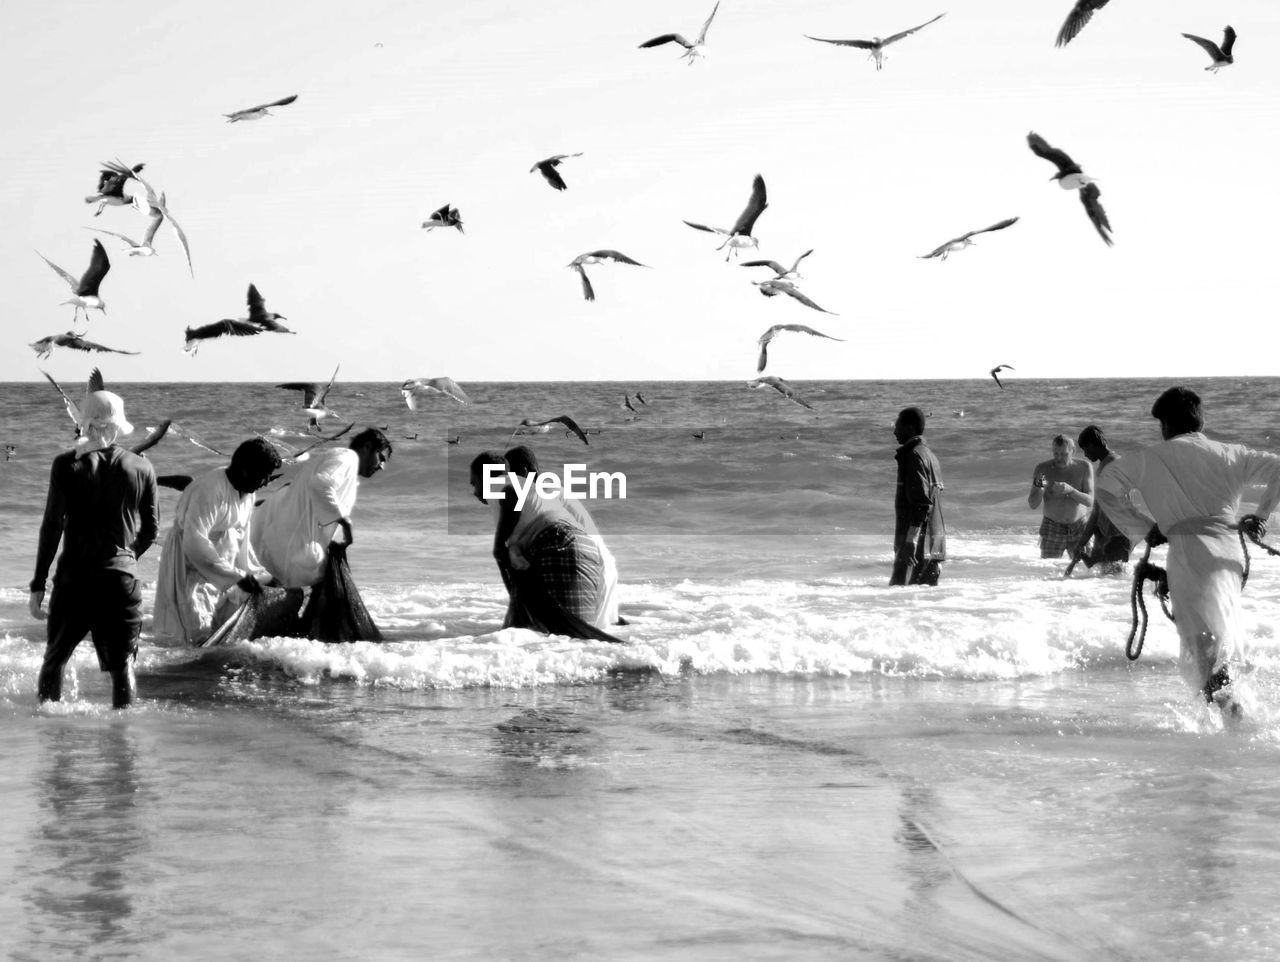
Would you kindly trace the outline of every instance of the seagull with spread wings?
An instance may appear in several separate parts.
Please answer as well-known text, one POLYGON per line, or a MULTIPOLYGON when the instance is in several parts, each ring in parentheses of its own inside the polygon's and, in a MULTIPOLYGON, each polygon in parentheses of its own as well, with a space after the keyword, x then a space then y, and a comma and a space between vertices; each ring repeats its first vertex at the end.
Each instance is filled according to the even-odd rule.
POLYGON ((512 434, 513 439, 523 428, 535 433, 545 433, 553 423, 558 423, 562 424, 585 444, 589 444, 587 433, 570 417, 566 415, 554 417, 543 421, 535 422, 528 418, 522 419, 512 434))
POLYGON ((1003 385, 998 375, 1001 370, 1015 370, 1011 365, 1001 364, 990 370, 990 375, 998 386, 1003 390, 1003 385))
POLYGON ((160 224, 167 221, 174 232, 184 252, 191 276, 194 275, 189 246, 185 233, 173 217, 166 204, 166 194, 158 195, 146 180, 135 173, 130 178, 136 181, 144 188, 150 219, 141 241, 136 241, 124 234, 97 228, 85 228, 114 236, 124 241, 128 246, 128 255, 133 256, 156 256, 157 252, 154 248, 154 238, 160 224))
POLYGON ((1105 7, 1109 0, 1077 0, 1061 27, 1055 43, 1055 47, 1064 47, 1077 35, 1090 20, 1095 12, 1105 7))
POLYGON ((779 334, 783 332, 796 332, 843 342, 843 339, 827 335, 806 325, 795 323, 774 325, 765 331, 758 340, 759 351, 757 369, 757 373, 763 372, 767 364, 767 349, 770 342, 779 334))
POLYGON ((325 405, 326 399, 335 381, 340 365, 339 363, 326 386, 311 382, 288 382, 275 385, 280 389, 302 391, 302 408, 309 418, 309 429, 320 431, 319 422, 326 418, 339 416, 325 405))
POLYGON ((267 103, 235 111, 223 115, 230 122, 234 122, 261 119, 269 114, 269 108, 288 105, 294 103, 299 97, 295 94, 267 103))
POLYGON ((99 295, 99 288, 111 266, 104 247, 100 241, 95 239, 89 266, 79 280, 38 252, 37 253, 68 285, 72 292, 72 298, 61 303, 74 305, 73 326, 78 319, 80 311, 84 311, 86 324, 90 308, 106 313, 106 303, 99 295))
POLYGON ((1110 234, 1111 228, 1107 215, 1100 203, 1100 189, 1090 176, 1085 174, 1080 165, 1062 150, 1052 147, 1035 132, 1030 132, 1027 139, 1031 150, 1038 156, 1055 164, 1059 171, 1050 179, 1057 180, 1062 190, 1079 190, 1082 203, 1091 222, 1100 236, 1109 247, 1113 244, 1110 234))
POLYGON ((941 14, 915 27, 897 33, 885 38, 875 37, 870 40, 852 39, 834 39, 822 38, 804 35, 809 39, 821 42, 864 49, 869 51, 869 57, 874 59, 877 71, 881 70, 886 56, 884 52, 885 47, 904 38, 941 19, 946 14, 941 14))
POLYGON ((791 401, 808 409, 812 410, 813 406, 798 394, 792 386, 782 378, 774 376, 762 376, 747 382, 747 386, 756 389, 770 387, 776 390, 784 397, 791 401))
POLYGON ((986 228, 968 232, 944 243, 926 255, 920 255, 921 259, 938 258, 945 261, 949 255, 970 246, 976 246, 976 242, 971 239, 978 234, 1003 230, 1011 226, 1018 221, 1019 217, 1012 217, 1001 221, 986 228))
POLYGON ((814 252, 812 248, 798 256, 789 268, 785 267, 775 260, 767 259, 761 259, 742 262, 739 266, 746 267, 756 267, 761 266, 768 267, 774 271, 776 280, 793 280, 802 278, 798 270, 801 261, 814 252))
POLYGON ((531 167, 529 172, 539 171, 546 181, 556 190, 563 191, 567 189, 567 185, 556 168, 566 159, 582 156, 582 152, 566 154, 559 154, 537 162, 531 167))
POLYGON ((768 207, 765 183, 761 175, 757 173, 753 180, 752 194, 745 208, 731 229, 708 226, 684 220, 685 225, 701 231, 724 235, 726 239, 716 250, 729 249, 724 260, 728 261, 730 254, 737 256, 739 249, 750 247, 758 249, 759 241, 751 233, 759 216, 768 207))
POLYGON ((585 266, 611 262, 643 267, 647 266, 618 251, 610 249, 602 249, 581 254, 572 261, 567 267, 575 270, 579 275, 581 280, 584 298, 588 301, 595 301, 595 293, 592 285, 584 269, 585 266))
POLYGON ((1216 44, 1212 41, 1189 33, 1182 33, 1183 37, 1193 41, 1203 49, 1210 57, 1212 61, 1211 65, 1203 69, 1215 73, 1223 67, 1230 65, 1234 62, 1233 49, 1237 34, 1231 25, 1225 27, 1221 45, 1216 44))
POLYGON ((422 223, 422 228, 430 230, 438 227, 455 228, 461 233, 465 233, 459 211, 456 207, 446 204, 428 216, 428 220, 422 223))
POLYGON ((140 352, 115 349, 86 340, 74 331, 70 331, 63 334, 50 335, 35 342, 30 345, 40 359, 48 358, 56 347, 60 347, 87 352, 99 352, 116 353, 126 355, 136 355, 140 352))
POLYGON ((134 177, 145 167, 144 163, 131 167, 118 160, 103 163, 99 176, 97 193, 85 198, 86 203, 97 203, 98 207, 94 214, 95 217, 100 215, 106 206, 137 206, 138 202, 137 198, 124 194, 124 188, 128 180, 134 177))
POLYGON ((240 319, 225 319, 198 327, 188 327, 185 332, 186 340, 184 350, 195 356, 202 341, 223 336, 251 336, 263 333, 296 333, 279 323, 285 316, 266 310, 264 300, 254 284, 250 283, 247 294, 248 316, 240 319))
POLYGON ((822 308, 797 288, 793 282, 775 278, 761 282, 751 282, 758 287, 761 294, 767 297, 774 297, 784 293, 804 305, 820 312, 831 314, 835 313, 822 308))
POLYGON ((718 10, 719 0, 717 1, 711 13, 703 24, 696 40, 691 42, 678 33, 670 33, 661 35, 646 41, 639 45, 640 49, 652 48, 671 42, 677 43, 686 49, 680 59, 687 59, 687 63, 691 65, 699 58, 705 57, 705 41, 708 29, 718 10))
POLYGON ((417 410, 419 402, 433 394, 441 394, 447 396, 464 405, 469 403, 469 399, 463 390, 452 378, 444 377, 408 379, 404 381, 400 390, 409 410, 417 410))

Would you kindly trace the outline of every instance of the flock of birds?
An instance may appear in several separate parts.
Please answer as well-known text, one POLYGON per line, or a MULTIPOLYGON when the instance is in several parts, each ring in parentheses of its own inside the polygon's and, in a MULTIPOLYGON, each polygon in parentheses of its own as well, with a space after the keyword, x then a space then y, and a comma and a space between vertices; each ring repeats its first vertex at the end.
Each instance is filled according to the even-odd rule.
MULTIPOLYGON (((119 160, 103 163, 95 193, 84 200, 96 205, 95 218, 109 207, 135 209, 148 217, 139 239, 125 233, 94 227, 85 228, 120 240, 129 256, 154 257, 158 230, 167 222, 182 250, 190 273, 195 275, 187 236, 173 215, 164 192, 158 192, 142 174, 145 164, 128 165, 119 160)), ((94 310, 105 315, 107 305, 100 291, 112 265, 101 239, 94 239, 88 266, 78 278, 37 252, 68 286, 72 296, 62 304, 73 306, 72 330, 43 337, 30 345, 40 359, 48 358, 56 348, 134 355, 140 352, 113 348, 88 339, 74 328, 94 310)), ((1065 150, 1052 146, 1034 130, 1026 136, 1030 150, 1056 167, 1053 178, 1063 190, 1077 191, 1088 220, 1106 245, 1113 245, 1112 230, 1097 182, 1065 150)), ((296 333, 280 322, 288 318, 267 309, 261 294, 252 282, 247 289, 247 315, 186 328, 184 350, 194 356, 203 342, 217 338, 296 333)), ((716 251, 725 251, 725 262, 747 250, 760 250, 754 227, 769 205, 764 177, 755 175, 747 204, 729 228, 685 220, 687 227, 723 238, 716 251)), ((772 277, 751 282, 764 297, 788 299, 817 312, 835 315, 799 289, 800 264, 814 252, 809 248, 787 266, 771 259, 746 260, 741 267, 770 269, 772 277)), ((757 377, 747 382, 749 387, 773 389, 788 400, 812 410, 812 405, 781 377, 765 374, 770 343, 782 333, 797 333, 835 341, 843 340, 802 323, 773 324, 757 339, 757 377)), ((884 37, 842 39, 805 35, 808 39, 825 44, 865 50, 878 71, 884 68, 887 48, 942 20, 943 13, 924 22, 884 37)), ((596 301, 596 290, 585 268, 609 263, 648 269, 648 265, 616 249, 597 249, 575 256, 566 267, 578 273, 584 300, 596 301)), ((287 382, 277 387, 300 392, 309 430, 320 431, 320 422, 335 415, 325 403, 338 374, 337 368, 327 383, 287 382)), ((402 383, 401 396, 413 411, 428 397, 439 394, 466 405, 469 397, 451 378, 413 378, 402 383)), ((675 44, 683 49, 681 56, 690 66, 706 56, 707 36, 721 4, 717 1, 692 42, 680 33, 665 33, 640 43, 640 50, 675 44)), ((977 235, 1005 231, 1020 221, 1016 215, 951 238, 920 257, 945 261, 951 255, 975 245, 977 235)), ((1076 0, 1057 34, 1056 45, 1064 48, 1110 0, 1076 0)), ((1235 30, 1227 25, 1220 43, 1189 33, 1181 34, 1202 48, 1212 60, 1206 70, 1216 72, 1234 62, 1235 30)), ((558 193, 569 189, 561 170, 565 161, 584 156, 581 152, 556 154, 536 162, 530 168, 558 193)), ((296 94, 222 115, 231 123, 261 119, 299 99, 296 94)), ((460 235, 465 233, 459 208, 447 203, 430 214, 422 229, 456 229, 460 235)), ((567 416, 541 421, 525 419, 517 430, 543 430, 558 422, 587 444, 589 435, 567 416)), ((999 364, 989 374, 1002 390, 999 372, 1013 367, 999 364)), ((627 394, 623 407, 637 413, 627 394)))

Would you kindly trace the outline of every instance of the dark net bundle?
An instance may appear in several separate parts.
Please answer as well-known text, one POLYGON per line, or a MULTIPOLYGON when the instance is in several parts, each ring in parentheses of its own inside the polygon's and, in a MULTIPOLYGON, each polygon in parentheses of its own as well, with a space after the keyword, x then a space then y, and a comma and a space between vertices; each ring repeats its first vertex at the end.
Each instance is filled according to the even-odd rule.
POLYGON ((199 647, 209 647, 232 644, 262 637, 287 637, 296 636, 300 633, 299 610, 302 606, 303 594, 301 590, 275 587, 266 587, 258 594, 251 596, 216 629, 199 647))
POLYGON ((382 641, 382 635, 364 604, 350 570, 346 555, 346 544, 336 543, 330 545, 329 556, 324 576, 320 583, 312 587, 309 598, 301 616, 301 635, 312 639, 327 642, 382 641))

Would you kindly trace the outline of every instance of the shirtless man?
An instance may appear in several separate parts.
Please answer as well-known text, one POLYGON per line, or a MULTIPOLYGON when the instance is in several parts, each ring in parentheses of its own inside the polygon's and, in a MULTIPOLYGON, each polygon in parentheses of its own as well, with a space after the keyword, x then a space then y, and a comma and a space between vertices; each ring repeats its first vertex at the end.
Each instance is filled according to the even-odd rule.
POLYGON ((1043 508, 1043 518, 1040 529, 1041 558, 1058 558, 1078 544, 1087 524, 1093 503, 1093 468, 1089 462, 1071 458, 1076 446, 1071 439, 1059 434, 1052 441, 1052 459, 1036 464, 1028 500, 1030 509, 1043 508))

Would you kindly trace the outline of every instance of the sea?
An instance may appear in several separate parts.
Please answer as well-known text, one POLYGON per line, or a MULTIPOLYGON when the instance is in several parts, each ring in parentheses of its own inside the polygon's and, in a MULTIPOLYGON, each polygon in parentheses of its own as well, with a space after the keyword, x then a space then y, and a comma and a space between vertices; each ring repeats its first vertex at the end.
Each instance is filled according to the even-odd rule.
MULTIPOLYGON (((160 543, 140 560, 147 614, 137 665, 139 705, 117 713, 87 640, 69 663, 63 703, 38 706, 35 693, 45 629, 26 609, 50 462, 73 438, 62 400, 46 381, 0 385, 0 758, 0 949, 8 959, 858 960, 1273 959, 1280 955, 1280 562, 1256 551, 1242 607, 1250 645, 1239 683, 1249 720, 1231 731, 1187 690, 1176 672, 1177 635, 1153 598, 1142 657, 1130 662, 1131 578, 1039 558, 1029 482, 1055 437, 1097 423, 1120 454, 1159 440, 1149 406, 1165 387, 1183 382, 1202 394, 1209 436, 1280 451, 1280 378, 1045 380, 1008 379, 794 382, 811 409, 744 382, 464 383, 469 405, 436 395, 410 411, 393 382, 335 384, 324 431, 381 426, 395 446, 386 470, 361 484, 349 560, 384 642, 341 644, 272 637, 204 651, 156 644, 149 621, 160 543), (621 645, 500 629, 506 598, 490 554, 493 517, 467 486, 467 465, 479 451, 529 443, 545 469, 615 476, 587 503, 620 571, 621 645), (942 466, 949 555, 937 588, 890 588, 896 412, 911 404, 929 413, 926 435, 942 466), (570 416, 589 444, 554 423, 541 430, 519 425, 570 416)), ((266 384, 114 383, 139 436, 165 418, 175 427, 148 455, 161 476, 218 469, 238 442, 261 432, 292 456, 310 442, 297 394, 266 384)), ((161 536, 169 527, 178 493, 161 491, 161 536)), ((63 373, 63 388, 76 400, 84 384, 63 373)))

